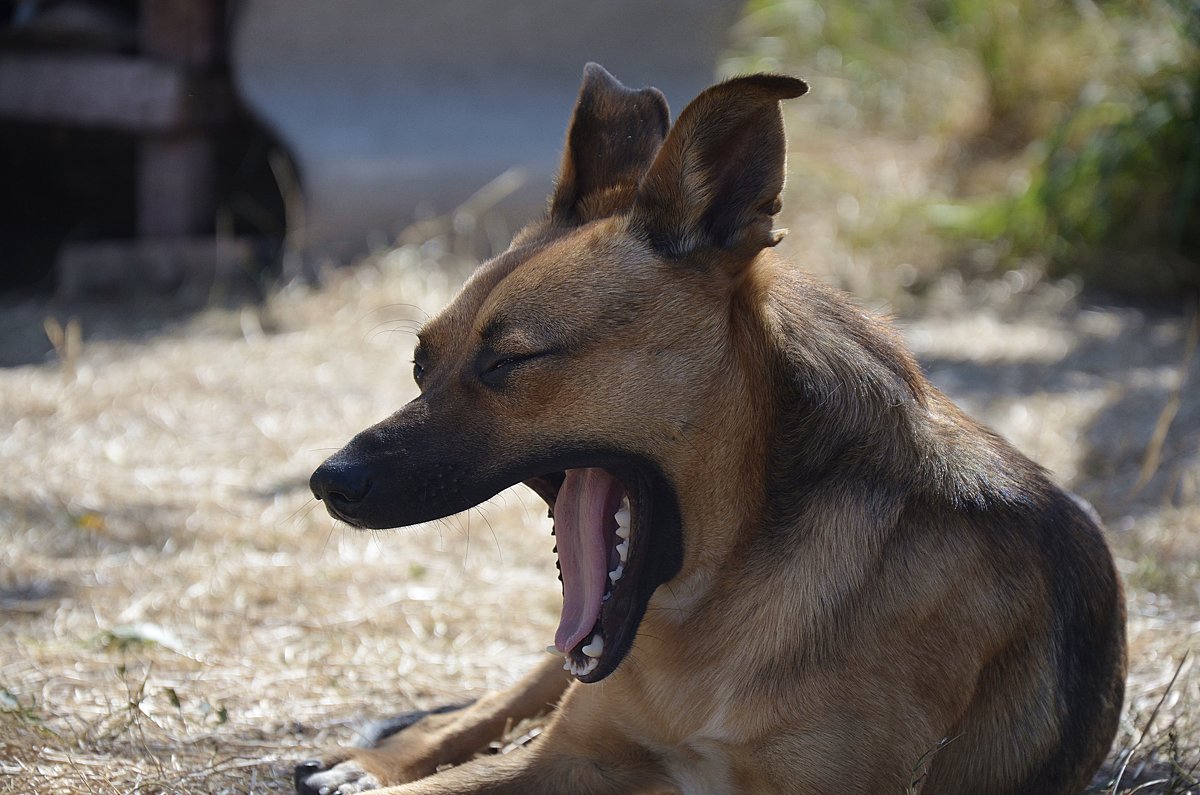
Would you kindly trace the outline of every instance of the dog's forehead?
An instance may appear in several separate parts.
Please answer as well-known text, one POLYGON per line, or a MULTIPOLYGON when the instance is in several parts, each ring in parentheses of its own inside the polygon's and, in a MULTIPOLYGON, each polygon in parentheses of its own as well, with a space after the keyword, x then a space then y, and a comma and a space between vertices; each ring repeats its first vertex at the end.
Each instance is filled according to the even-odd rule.
POLYGON ((648 249, 625 236, 617 219, 606 219, 563 234, 515 248, 484 264, 471 276, 455 299, 422 329, 421 338, 435 344, 453 345, 452 338, 463 340, 468 335, 475 340, 492 334, 499 329, 532 325, 544 326, 550 316, 561 318, 562 323, 585 323, 589 316, 602 311, 639 289, 637 274, 653 265, 653 258, 648 249))
POLYGON ((509 275, 536 250, 545 244, 539 241, 511 248, 498 256, 484 263, 474 271, 451 302, 424 324, 418 335, 422 345, 432 349, 441 349, 450 346, 455 339, 473 327, 473 320, 487 296, 509 275))

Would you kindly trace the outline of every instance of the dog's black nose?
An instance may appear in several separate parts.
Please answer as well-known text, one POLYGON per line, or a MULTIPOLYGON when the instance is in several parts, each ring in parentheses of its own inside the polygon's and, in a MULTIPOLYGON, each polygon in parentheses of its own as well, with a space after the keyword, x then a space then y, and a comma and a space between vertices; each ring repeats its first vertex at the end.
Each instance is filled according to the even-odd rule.
POLYGON ((328 460, 315 470, 310 479, 310 488, 317 499, 326 502, 327 506, 342 514, 353 516, 355 505, 363 501, 370 489, 371 483, 364 469, 351 463, 341 462, 335 457, 328 460))

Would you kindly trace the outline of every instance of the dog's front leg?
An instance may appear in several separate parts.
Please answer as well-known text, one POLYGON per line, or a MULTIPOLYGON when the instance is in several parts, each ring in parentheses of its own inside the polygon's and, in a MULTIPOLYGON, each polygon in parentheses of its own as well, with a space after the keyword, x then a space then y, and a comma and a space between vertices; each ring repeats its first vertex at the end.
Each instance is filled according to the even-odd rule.
POLYGON ((296 768, 295 785, 299 795, 313 795, 323 792, 333 795, 348 795, 418 780, 434 774, 440 766, 465 762, 503 734, 505 727, 550 711, 557 704, 571 680, 558 659, 547 659, 509 689, 486 695, 470 705, 433 712, 412 720, 402 719, 401 727, 391 727, 373 747, 340 749, 319 759, 306 762, 296 768))
POLYGON ((370 793, 379 795, 679 795, 680 789, 674 785, 660 763, 650 752, 611 730, 600 729, 595 737, 585 739, 560 721, 550 726, 532 745, 501 756, 481 757, 415 782, 370 793))

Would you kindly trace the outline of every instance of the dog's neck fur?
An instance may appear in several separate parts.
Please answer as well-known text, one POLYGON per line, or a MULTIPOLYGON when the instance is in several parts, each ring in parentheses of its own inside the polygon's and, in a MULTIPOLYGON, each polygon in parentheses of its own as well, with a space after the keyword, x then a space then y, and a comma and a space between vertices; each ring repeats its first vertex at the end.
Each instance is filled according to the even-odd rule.
POLYGON ((769 554, 781 537, 801 533, 836 533, 831 542, 881 548, 905 507, 914 499, 963 509, 1005 499, 1014 480, 1004 470, 1016 456, 1004 442, 970 421, 925 379, 915 361, 889 326, 854 307, 847 297, 788 264, 768 249, 758 254, 732 295, 730 317, 735 367, 730 379, 715 391, 709 415, 724 414, 722 422, 699 420, 698 426, 725 428, 719 455, 709 444, 703 461, 692 461, 678 486, 684 513, 685 564, 675 588, 697 597, 718 572, 740 565, 755 554, 769 554), (812 498, 815 494, 838 494, 837 527, 830 522, 834 507, 812 498), (770 374, 775 390, 753 390, 763 371, 770 374), (763 339, 783 341, 770 350, 759 347, 763 339))

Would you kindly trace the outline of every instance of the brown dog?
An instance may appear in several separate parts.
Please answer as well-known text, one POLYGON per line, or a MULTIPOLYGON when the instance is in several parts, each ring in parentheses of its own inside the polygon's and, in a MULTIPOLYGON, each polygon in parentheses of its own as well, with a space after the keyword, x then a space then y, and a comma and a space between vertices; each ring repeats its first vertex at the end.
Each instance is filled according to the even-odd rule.
POLYGON ((521 232, 508 251, 480 267, 449 306, 422 328, 414 359, 421 395, 385 421, 361 433, 315 472, 310 485, 334 516, 360 528, 388 528, 433 520, 473 506, 520 481, 544 496, 554 515, 565 600, 555 642, 570 675, 553 658, 515 687, 467 707, 399 720, 373 748, 346 751, 296 769, 300 792, 350 793, 387 785, 386 793, 871 793, 1076 795, 1089 781, 1112 743, 1124 690, 1123 594, 1101 531, 1086 510, 1006 442, 968 418, 928 383, 892 331, 772 253, 784 174, 784 136, 779 102, 806 92, 802 81, 772 74, 737 78, 706 90, 670 125, 666 102, 656 89, 628 90, 598 66, 588 65, 548 217, 521 232), (525 750, 471 760, 506 723, 554 708, 545 732, 525 750))

